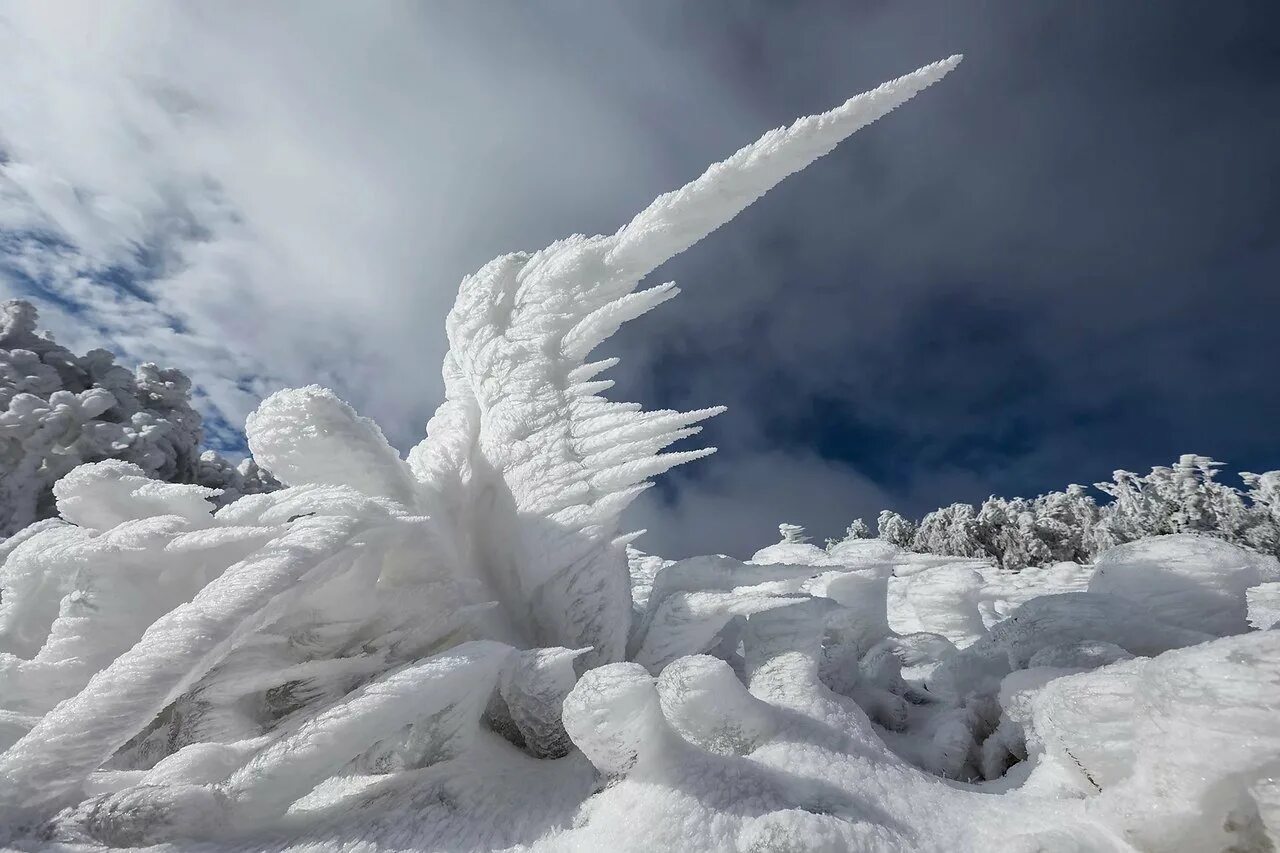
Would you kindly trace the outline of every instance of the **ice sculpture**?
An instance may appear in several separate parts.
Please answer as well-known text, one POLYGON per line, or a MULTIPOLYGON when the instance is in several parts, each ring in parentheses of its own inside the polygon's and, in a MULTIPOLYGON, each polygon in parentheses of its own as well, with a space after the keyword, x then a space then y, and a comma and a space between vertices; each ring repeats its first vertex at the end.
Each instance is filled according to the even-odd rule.
MULTIPOLYGON (((647 208, 613 236, 572 237, 536 253, 500 257, 463 282, 447 321, 446 398, 406 462, 373 424, 321 387, 284 391, 265 400, 246 425, 253 456, 289 486, 212 509, 209 490, 152 482, 128 462, 81 466, 56 485, 61 520, 38 523, 0 545, 0 843, 16 849, 467 850, 1087 850, 1263 848, 1277 833, 1274 716, 1280 632, 1217 636, 1268 618, 1276 562, 1215 550, 1211 568, 1189 559, 1159 574, 1165 588, 1194 587, 1171 620, 1143 597, 1143 553, 1113 554, 1091 593, 1086 567, 1055 567, 1039 590, 986 563, 909 554, 883 542, 859 538, 823 550, 792 536, 745 562, 712 556, 671 563, 630 550, 618 517, 655 475, 712 450, 662 452, 720 409, 653 413, 603 397, 612 360, 587 360, 616 329, 676 294, 671 284, 635 290, 647 273, 733 217, 771 187, 952 70, 954 56, 764 137, 647 208), (1231 619, 1205 632, 1184 617, 1195 595, 1210 596, 1231 619), (1175 797, 1156 811, 1142 808, 1157 788, 1175 797), (1169 750, 1171 736, 1213 751, 1169 750)), ((1197 554, 1192 538, 1161 544, 1162 554, 1197 554)))

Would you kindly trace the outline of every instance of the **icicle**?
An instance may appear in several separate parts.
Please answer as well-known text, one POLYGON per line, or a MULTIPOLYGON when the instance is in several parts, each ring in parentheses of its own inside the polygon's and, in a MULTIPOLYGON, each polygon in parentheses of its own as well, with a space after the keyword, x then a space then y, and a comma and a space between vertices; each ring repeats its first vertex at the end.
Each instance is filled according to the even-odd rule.
POLYGON ((610 337, 626 322, 637 318, 679 294, 679 290, 672 281, 658 286, 629 294, 600 308, 583 318, 566 334, 563 345, 564 358, 572 362, 581 361, 597 346, 610 337))

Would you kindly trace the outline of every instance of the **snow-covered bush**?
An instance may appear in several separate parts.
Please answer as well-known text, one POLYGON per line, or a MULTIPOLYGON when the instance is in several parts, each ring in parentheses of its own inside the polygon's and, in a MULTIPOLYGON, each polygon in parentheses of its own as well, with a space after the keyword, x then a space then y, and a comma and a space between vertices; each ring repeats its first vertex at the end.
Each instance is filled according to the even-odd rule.
POLYGON ((213 451, 200 452, 202 418, 190 405, 191 382, 181 371, 144 364, 133 373, 116 364, 112 353, 98 348, 78 357, 37 330, 37 310, 24 300, 11 300, 0 305, 0 537, 10 536, 27 525, 56 515, 52 485, 79 464, 113 458, 136 464, 148 477, 175 483, 195 483, 224 490, 223 503, 280 485, 248 459, 236 467, 213 451))
MULTIPOLYGON (((675 294, 670 284, 636 291, 644 275, 731 218, 775 184, 950 71, 953 57, 761 138, 677 192, 662 197, 614 235, 565 239, 538 253, 504 256, 463 281, 447 322, 446 399, 405 461, 374 424, 321 387, 283 391, 266 400, 246 424, 253 456, 288 486, 214 507, 210 488, 155 481, 136 463, 110 459, 74 468, 53 489, 60 517, 29 526, 0 546, 0 840, 11 849, 397 850, 692 851, 1263 849, 1276 834, 1274 686, 1280 678, 1280 632, 1258 631, 1226 637, 1164 618, 1127 577, 1156 571, 1142 554, 1121 553, 1109 562, 1114 591, 1083 591, 1089 572, 1072 562, 1041 571, 1037 598, 1031 571, 1011 575, 986 561, 921 555, 857 534, 824 550, 791 525, 747 563, 718 555, 671 562, 630 549, 618 516, 656 474, 711 450, 661 452, 719 410, 647 412, 602 398, 611 361, 585 360, 617 328, 675 294), (1107 700, 1082 704, 1071 684, 1107 700), (1112 749, 1089 748, 1094 725, 1112 749)), ((1233 552, 1171 570, 1230 615, 1267 620, 1275 566, 1256 560, 1242 576, 1233 552)))

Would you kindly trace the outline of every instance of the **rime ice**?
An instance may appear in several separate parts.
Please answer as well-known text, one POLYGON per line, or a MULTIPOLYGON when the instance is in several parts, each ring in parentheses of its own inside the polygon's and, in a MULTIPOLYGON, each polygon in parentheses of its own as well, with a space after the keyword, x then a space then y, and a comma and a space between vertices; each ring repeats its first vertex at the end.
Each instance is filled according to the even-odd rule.
MULTIPOLYGON (((819 549, 794 525, 747 563, 716 555, 672 562, 631 549, 618 517, 655 475, 711 450, 663 451, 720 409, 648 412, 604 398, 611 359, 587 360, 613 332, 676 294, 673 284, 636 289, 648 273, 740 212, 775 184, 951 71, 954 56, 766 136, 650 206, 612 236, 570 237, 537 253, 502 256, 463 281, 447 322, 446 395, 421 444, 402 460, 375 425, 321 387, 281 392, 266 400, 246 425, 253 454, 288 487, 215 505, 213 489, 155 481, 139 462, 112 459, 71 469, 53 488, 60 517, 27 527, 0 546, 0 843, 19 850, 99 850, 152 845, 164 850, 979 851, 1264 850, 1276 842, 1280 633, 1259 629, 1276 621, 1276 559, 1190 534, 1140 541, 1100 555, 1095 568, 1066 559, 1015 575, 987 560, 903 551, 916 531, 901 517, 881 517, 882 541, 854 523, 847 540, 819 549)), ((107 400, 91 390, 54 401, 67 424, 87 423, 107 400)), ((955 518, 937 517, 921 531, 954 547, 955 518)), ((38 432, 46 417, 35 395, 25 402, 38 432)), ((23 362, 37 386, 49 371, 23 362)))

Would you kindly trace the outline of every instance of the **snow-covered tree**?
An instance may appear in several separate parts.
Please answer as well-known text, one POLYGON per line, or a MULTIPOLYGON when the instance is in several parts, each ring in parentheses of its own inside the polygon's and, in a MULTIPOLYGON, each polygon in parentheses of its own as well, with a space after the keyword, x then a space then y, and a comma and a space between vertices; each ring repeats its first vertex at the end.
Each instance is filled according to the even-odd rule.
POLYGON ((1099 518, 1098 504, 1087 493, 1085 487, 1078 484, 1071 484, 1062 492, 1052 492, 1034 499, 1034 511, 1036 527, 1049 552, 1049 559, 1058 562, 1085 562, 1096 550, 1094 545, 1095 531, 1099 518))
POLYGON ((867 539, 872 538, 872 534, 868 525, 862 518, 858 518, 849 524, 845 532, 845 540, 855 539, 867 539))
POLYGON ((1087 562, 1106 549, 1148 537, 1180 533, 1196 533, 1280 555, 1280 526, 1276 514, 1280 473, 1240 474, 1246 486, 1244 493, 1215 479, 1222 464, 1204 456, 1185 454, 1172 467, 1155 466, 1147 476, 1117 469, 1111 481, 1094 485, 1112 500, 1100 506, 1081 485, 1073 484, 1061 492, 1051 492, 1033 499, 989 497, 977 510, 966 504, 955 504, 928 514, 917 528, 897 514, 885 510, 880 517, 881 538, 917 552, 966 557, 990 557, 1009 570, 1061 562, 1087 562))
POLYGON ((206 450, 201 453, 195 479, 195 484, 220 491, 212 500, 219 506, 230 504, 244 496, 272 491, 281 488, 281 483, 272 475, 258 466, 254 459, 247 457, 234 464, 215 451, 206 450))
POLYGON ((844 536, 840 539, 828 538, 825 543, 827 550, 830 550, 843 542, 848 542, 854 540, 872 539, 873 536, 869 527, 863 519, 857 518, 847 526, 844 536))
POLYGON ((956 503, 927 514, 920 522, 913 541, 913 549, 923 552, 961 556, 981 556, 986 554, 981 537, 981 531, 974 507, 964 503, 956 503))
POLYGON ((970 545, 962 556, 986 555, 993 558, 1004 568, 1015 570, 1042 562, 1048 555, 1048 550, 1041 538, 1033 508, 1028 502, 1020 498, 1008 500, 992 496, 979 507, 972 530, 980 551, 975 553, 970 545))
POLYGON ((1272 471, 1260 475, 1243 471, 1240 476, 1245 485, 1250 506, 1245 516, 1243 529, 1241 535, 1245 543, 1266 553, 1280 554, 1280 471, 1272 471))
POLYGON ((877 522, 878 538, 901 548, 910 548, 916 535, 916 528, 915 524, 898 513, 888 510, 884 510, 879 514, 877 522))
POLYGON ((1100 548, 1148 536, 1184 532, 1192 532, 1247 543, 1246 531, 1259 515, 1256 503, 1251 506, 1240 491, 1218 482, 1216 476, 1222 464, 1204 456, 1185 454, 1171 467, 1157 466, 1144 476, 1117 470, 1111 483, 1098 483, 1095 487, 1113 497, 1113 501, 1101 509, 1097 535, 1100 548))
POLYGON ((251 461, 235 467, 212 451, 201 454, 201 417, 190 405, 191 382, 181 371, 144 364, 132 372, 116 364, 112 353, 98 348, 78 357, 37 330, 38 312, 28 301, 12 300, 0 305, 0 537, 9 536, 35 521, 56 515, 52 485, 79 464, 113 458, 136 464, 148 477, 174 483, 196 483, 226 490, 223 502, 279 486, 251 461))

